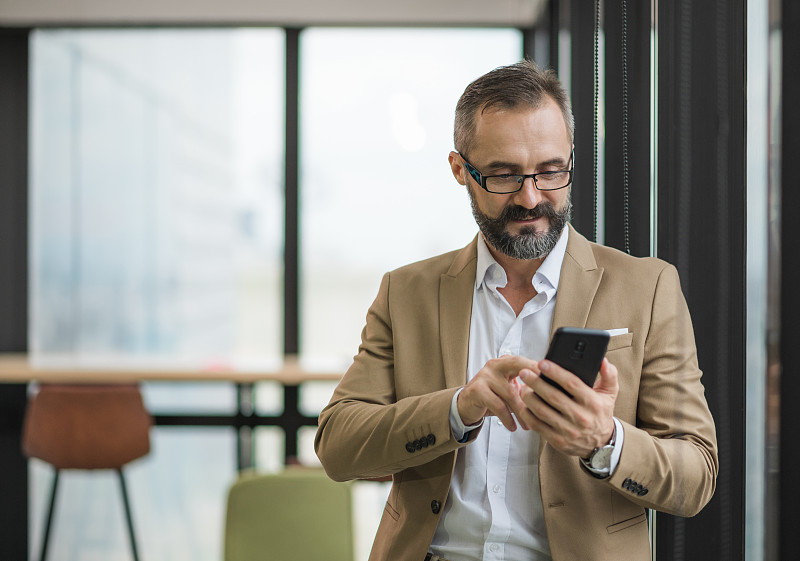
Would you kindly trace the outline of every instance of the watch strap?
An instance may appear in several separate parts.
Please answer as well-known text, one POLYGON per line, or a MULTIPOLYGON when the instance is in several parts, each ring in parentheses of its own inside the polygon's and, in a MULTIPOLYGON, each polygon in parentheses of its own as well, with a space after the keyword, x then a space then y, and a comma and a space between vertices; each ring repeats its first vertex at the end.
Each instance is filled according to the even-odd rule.
POLYGON ((610 474, 610 460, 615 448, 616 434, 616 421, 608 444, 600 448, 595 448, 588 458, 579 458, 582 466, 594 476, 598 478, 607 478, 610 474), (602 467, 594 467, 593 461, 601 452, 607 457, 608 461, 607 465, 602 467))

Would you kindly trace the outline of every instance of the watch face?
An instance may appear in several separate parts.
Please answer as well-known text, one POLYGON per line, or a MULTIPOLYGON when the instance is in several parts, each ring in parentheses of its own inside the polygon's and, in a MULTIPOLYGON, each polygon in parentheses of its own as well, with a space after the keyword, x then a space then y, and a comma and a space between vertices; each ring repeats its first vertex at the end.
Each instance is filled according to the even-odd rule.
POLYGON ((592 457, 590 461, 592 468, 601 470, 610 468, 611 461, 611 456, 614 450, 614 447, 609 445, 598 450, 592 457))

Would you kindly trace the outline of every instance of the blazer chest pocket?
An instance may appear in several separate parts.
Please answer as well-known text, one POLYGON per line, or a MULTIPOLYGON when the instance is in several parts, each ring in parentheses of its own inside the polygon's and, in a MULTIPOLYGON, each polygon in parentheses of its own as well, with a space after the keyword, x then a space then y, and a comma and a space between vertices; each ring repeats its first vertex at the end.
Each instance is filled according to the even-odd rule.
POLYGON ((631 346, 633 338, 633 332, 628 332, 628 333, 612 336, 609 341, 607 352, 610 352, 621 349, 628 348, 631 346))

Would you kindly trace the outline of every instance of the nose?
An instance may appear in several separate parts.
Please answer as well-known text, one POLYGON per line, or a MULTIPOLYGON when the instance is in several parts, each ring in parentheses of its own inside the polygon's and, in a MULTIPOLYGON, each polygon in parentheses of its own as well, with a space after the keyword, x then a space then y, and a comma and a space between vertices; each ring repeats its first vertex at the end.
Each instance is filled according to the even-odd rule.
POLYGON ((542 192, 535 188, 534 178, 529 177, 524 178, 521 190, 515 193, 515 203, 526 208, 531 209, 535 208, 543 199, 542 192))

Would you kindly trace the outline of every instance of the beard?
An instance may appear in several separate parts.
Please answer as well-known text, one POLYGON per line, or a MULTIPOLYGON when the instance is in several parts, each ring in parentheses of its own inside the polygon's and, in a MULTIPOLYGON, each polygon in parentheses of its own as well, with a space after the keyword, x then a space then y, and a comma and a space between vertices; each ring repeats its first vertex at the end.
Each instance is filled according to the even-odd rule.
POLYGON ((468 186, 473 215, 485 239, 491 246, 511 258, 523 260, 542 259, 547 256, 557 243, 563 229, 571 217, 572 206, 570 194, 568 195, 561 210, 556 210, 551 202, 543 201, 532 209, 514 205, 506 206, 497 218, 491 218, 482 212, 478 206, 472 188, 468 186), (539 233, 533 226, 525 226, 514 236, 507 231, 508 223, 513 220, 528 220, 543 217, 548 218, 549 228, 539 233))

